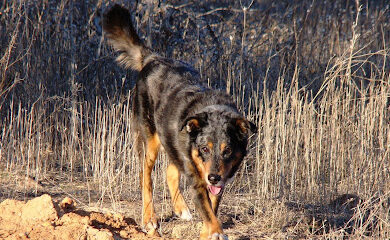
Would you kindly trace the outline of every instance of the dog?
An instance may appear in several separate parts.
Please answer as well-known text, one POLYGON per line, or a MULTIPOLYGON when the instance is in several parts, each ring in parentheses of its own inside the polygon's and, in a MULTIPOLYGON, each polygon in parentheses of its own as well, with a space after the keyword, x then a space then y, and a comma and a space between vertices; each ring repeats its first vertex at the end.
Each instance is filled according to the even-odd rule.
POLYGON ((232 179, 247 152, 248 139, 251 133, 256 133, 257 126, 243 117, 229 95, 221 91, 211 89, 200 84, 200 74, 188 64, 181 61, 162 57, 146 46, 137 34, 132 24, 129 11, 119 5, 115 5, 103 16, 103 28, 110 44, 119 54, 116 60, 122 66, 139 72, 133 96, 133 104, 134 128, 137 132, 137 147, 139 155, 143 162, 143 168, 140 175, 142 194, 142 226, 149 235, 158 235, 157 231, 158 223, 153 206, 151 173, 160 148, 164 149, 170 162, 167 168, 167 183, 173 206, 174 213, 179 217, 188 220, 192 218, 191 213, 179 189, 179 182, 181 174, 185 175, 190 182, 194 203, 203 221, 203 227, 200 234, 200 239, 229 239, 223 232, 221 225, 216 216, 225 185, 232 179))

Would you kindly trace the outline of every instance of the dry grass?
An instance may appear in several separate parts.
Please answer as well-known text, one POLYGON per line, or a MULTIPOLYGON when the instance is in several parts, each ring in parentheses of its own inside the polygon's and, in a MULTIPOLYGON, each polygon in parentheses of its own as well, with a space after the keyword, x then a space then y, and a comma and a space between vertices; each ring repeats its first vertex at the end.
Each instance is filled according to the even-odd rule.
MULTIPOLYGON (((390 238, 390 156, 390 115, 389 44, 390 40, 389 5, 386 1, 335 1, 331 3, 310 1, 272 3, 272 1, 236 2, 207 0, 195 5, 190 2, 162 2, 160 7, 155 1, 137 4, 124 2, 139 14, 134 17, 137 27, 148 43, 161 53, 191 62, 201 73, 204 80, 214 87, 224 89, 231 94, 248 117, 259 124, 259 133, 251 137, 249 154, 223 202, 220 215, 229 217, 225 220, 228 234, 240 239, 277 238, 319 238, 324 239, 365 238, 386 239, 390 238), (351 209, 343 202, 336 206, 332 200, 346 193, 358 195, 361 199, 351 209)), ((6 1, 0 4, 0 116, 0 153, 2 169, 1 197, 28 197, 46 191, 58 194, 69 194, 88 205, 106 206, 138 216, 141 212, 133 205, 130 211, 124 200, 135 203, 140 200, 138 175, 140 166, 134 155, 132 138, 130 96, 135 74, 126 73, 115 65, 110 51, 104 43, 100 23, 101 14, 108 6, 99 1, 84 3, 69 1, 6 1), (36 187, 28 187, 31 177, 36 181, 36 187)), ((162 221, 171 212, 165 183, 166 156, 160 155, 154 175, 156 201, 162 221)), ((169 222, 162 226, 162 231, 171 234, 169 222)))

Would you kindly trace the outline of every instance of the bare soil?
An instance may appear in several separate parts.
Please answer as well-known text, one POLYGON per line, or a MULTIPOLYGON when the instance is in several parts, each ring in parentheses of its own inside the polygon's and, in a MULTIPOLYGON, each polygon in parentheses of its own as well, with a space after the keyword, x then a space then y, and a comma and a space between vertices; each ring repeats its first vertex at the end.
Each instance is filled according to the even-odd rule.
MULTIPOLYGON (((160 224, 158 231, 162 237, 152 237, 145 234, 137 223, 141 223, 141 201, 139 197, 140 193, 126 193, 125 197, 118 198, 116 202, 105 201, 101 200, 94 190, 88 190, 86 182, 78 181, 70 182, 56 174, 52 177, 43 179, 39 181, 19 175, 5 174, 0 172, 0 218, 0 239, 54 239, 101 240, 116 239, 197 239, 202 223, 186 191, 184 193, 194 218, 190 221, 179 220, 173 216, 169 198, 165 199, 159 191, 155 192, 155 208, 160 224)), ((390 200, 382 199, 365 200, 356 195, 348 194, 341 195, 328 202, 319 203, 282 201, 277 199, 270 199, 261 203, 257 203, 260 199, 247 195, 226 193, 222 202, 218 216, 225 232, 231 240, 278 239, 297 239, 346 238, 357 239, 361 237, 375 239, 373 230, 387 227, 379 219, 388 219, 390 200)))
POLYGON ((133 219, 124 217, 120 214, 105 214, 98 212, 92 212, 81 210, 76 208, 73 200, 67 197, 60 202, 53 200, 51 196, 46 194, 32 199, 26 202, 17 200, 5 199, 0 205, 0 239, 44 239, 48 240, 63 239, 88 239, 95 240, 132 239, 163 239, 159 237, 150 237, 144 234, 133 219))

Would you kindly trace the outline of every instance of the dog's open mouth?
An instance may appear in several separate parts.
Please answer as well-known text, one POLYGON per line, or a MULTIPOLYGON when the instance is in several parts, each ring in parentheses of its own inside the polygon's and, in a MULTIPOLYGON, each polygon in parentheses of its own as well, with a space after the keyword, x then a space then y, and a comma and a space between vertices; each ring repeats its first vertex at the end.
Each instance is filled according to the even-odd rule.
POLYGON ((214 195, 218 195, 222 192, 223 186, 220 186, 208 185, 208 189, 210 193, 214 195))

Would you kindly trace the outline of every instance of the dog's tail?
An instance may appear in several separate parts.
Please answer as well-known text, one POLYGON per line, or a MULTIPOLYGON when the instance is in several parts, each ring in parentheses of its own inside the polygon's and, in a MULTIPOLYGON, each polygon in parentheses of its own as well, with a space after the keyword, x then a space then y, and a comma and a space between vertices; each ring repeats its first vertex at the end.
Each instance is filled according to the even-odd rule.
POLYGON ((134 70, 139 71, 146 65, 147 61, 146 61, 149 56, 153 55, 153 53, 150 49, 146 47, 137 34, 132 24, 131 17, 129 11, 117 4, 104 14, 103 23, 103 28, 106 33, 110 43, 114 48, 114 49, 120 53, 116 60, 120 64, 126 68, 130 68, 134 70))

